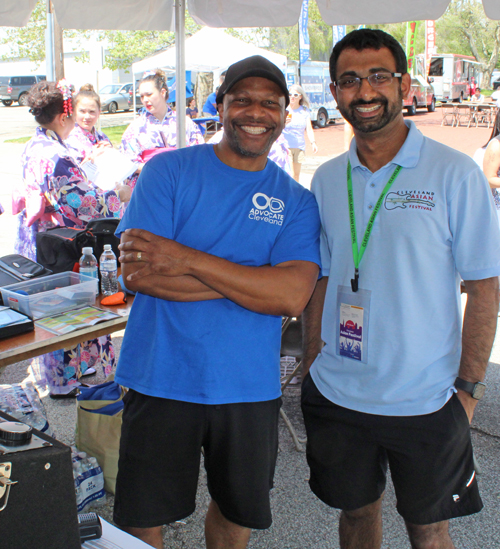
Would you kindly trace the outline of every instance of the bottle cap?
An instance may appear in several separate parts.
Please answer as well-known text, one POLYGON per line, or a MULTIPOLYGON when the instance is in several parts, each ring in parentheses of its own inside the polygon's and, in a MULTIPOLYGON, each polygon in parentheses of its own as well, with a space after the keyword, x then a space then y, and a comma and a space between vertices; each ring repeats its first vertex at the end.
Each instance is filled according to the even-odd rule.
POLYGON ((93 248, 91 247, 85 247, 81 249, 83 250, 82 251, 83 255, 92 254, 93 252, 93 248))
POLYGON ((111 246, 111 244, 105 244, 104 246, 104 250, 106 250, 107 251, 112 249, 111 246))

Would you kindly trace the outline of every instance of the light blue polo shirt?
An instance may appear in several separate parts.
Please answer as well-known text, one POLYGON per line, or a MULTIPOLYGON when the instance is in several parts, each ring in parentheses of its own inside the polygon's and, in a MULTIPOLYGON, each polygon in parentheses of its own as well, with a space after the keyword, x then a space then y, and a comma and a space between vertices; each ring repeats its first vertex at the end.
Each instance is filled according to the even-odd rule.
POLYGON ((359 162, 354 139, 348 152, 322 165, 313 177, 312 190, 318 201, 322 223, 321 257, 323 274, 329 278, 322 324, 322 338, 326 345, 312 366, 311 374, 320 392, 337 405, 367 413, 402 416, 427 414, 440 409, 451 396, 460 361, 462 320, 459 286, 461 277, 465 280, 483 279, 500 275, 500 230, 491 192, 482 172, 472 159, 423 135, 412 122, 406 122, 410 131, 404 144, 392 162, 373 174, 359 162), (367 364, 336 354, 336 323, 337 289, 339 285, 349 286, 354 273, 349 223, 346 175, 348 157, 351 163, 358 245, 362 238, 373 207, 397 165, 403 168, 388 193, 376 219, 366 251, 360 265, 359 287, 371 291, 368 359, 367 364))

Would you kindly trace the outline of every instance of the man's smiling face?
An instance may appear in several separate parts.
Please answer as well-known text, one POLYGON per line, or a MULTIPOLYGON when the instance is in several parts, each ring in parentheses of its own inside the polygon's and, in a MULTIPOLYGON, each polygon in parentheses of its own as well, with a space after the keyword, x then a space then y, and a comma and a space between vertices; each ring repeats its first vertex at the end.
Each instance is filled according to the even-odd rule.
POLYGON ((402 114, 402 101, 408 92, 412 81, 407 73, 401 79, 394 77, 390 83, 382 87, 373 88, 365 78, 372 74, 379 73, 396 73, 396 62, 390 50, 385 47, 378 49, 365 49, 360 51, 350 48, 343 50, 339 57, 336 68, 336 79, 350 76, 363 78, 359 88, 339 90, 338 86, 331 86, 340 111, 346 120, 358 131, 364 133, 371 133, 382 129, 389 125, 402 114))
POLYGON ((273 143, 279 136, 284 126, 285 116, 285 97, 279 86, 270 80, 260 77, 248 77, 237 82, 225 95, 222 105, 218 106, 220 116, 223 120, 224 130, 224 138, 233 152, 240 156, 254 158, 267 155, 273 143))

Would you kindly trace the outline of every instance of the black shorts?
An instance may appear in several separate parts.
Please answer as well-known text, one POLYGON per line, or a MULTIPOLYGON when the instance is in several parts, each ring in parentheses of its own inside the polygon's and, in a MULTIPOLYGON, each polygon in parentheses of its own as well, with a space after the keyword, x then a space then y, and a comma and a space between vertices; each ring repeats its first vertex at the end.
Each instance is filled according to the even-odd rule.
POLYGON ((362 413, 344 408, 333 403, 321 395, 309 374, 302 383, 302 406, 308 439, 307 458, 310 469, 310 488, 327 505, 347 511, 358 509, 378 500, 385 490, 387 467, 389 465, 397 499, 397 509, 405 520, 414 524, 429 524, 475 513, 482 509, 473 462, 469 421, 461 403, 455 394, 439 411, 419 416, 385 416, 362 413))
POLYGON ((203 405, 146 396, 130 389, 125 397, 114 513, 114 522, 120 526, 146 528, 167 524, 186 517, 194 512, 202 447, 210 494, 227 520, 244 527, 258 529, 268 528, 272 522, 269 498, 269 492, 272 487, 278 447, 278 421, 281 399, 254 403, 242 403, 218 405, 203 405))

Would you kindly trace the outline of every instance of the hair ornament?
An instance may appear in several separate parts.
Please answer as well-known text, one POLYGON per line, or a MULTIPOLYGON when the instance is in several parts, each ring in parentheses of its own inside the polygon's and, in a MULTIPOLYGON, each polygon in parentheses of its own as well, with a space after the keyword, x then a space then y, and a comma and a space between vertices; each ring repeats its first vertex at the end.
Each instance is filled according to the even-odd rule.
POLYGON ((72 116, 73 112, 72 103, 72 87, 66 79, 61 79, 56 85, 57 89, 60 91, 63 96, 63 111, 67 118, 68 117, 72 116))

